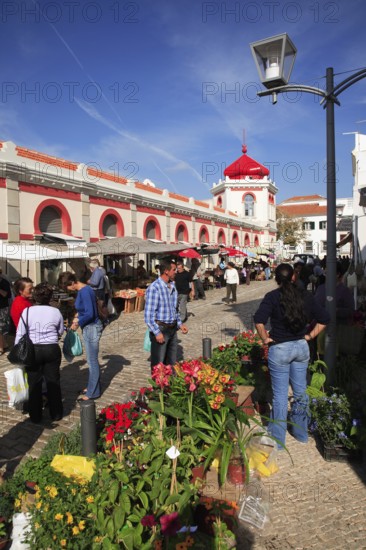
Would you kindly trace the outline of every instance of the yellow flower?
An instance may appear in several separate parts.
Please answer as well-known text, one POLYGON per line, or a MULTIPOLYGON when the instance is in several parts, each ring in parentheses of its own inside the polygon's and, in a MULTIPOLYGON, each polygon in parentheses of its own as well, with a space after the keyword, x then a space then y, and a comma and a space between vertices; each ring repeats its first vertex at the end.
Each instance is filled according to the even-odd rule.
POLYGON ((53 535, 53 540, 56 540, 57 538, 57 536, 55 535, 53 535))
POLYGON ((79 533, 80 532, 78 527, 76 526, 75 525, 72 529, 72 532, 74 535, 78 535, 79 533))
POLYGON ((37 509, 41 509, 42 505, 42 500, 41 500, 37 502, 36 507, 37 509))
POLYGON ((228 374, 222 374, 220 375, 219 376, 219 380, 222 384, 226 384, 228 383, 230 379, 230 375, 228 374))
POLYGON ((77 492, 75 488, 72 488, 71 493, 72 491, 72 495, 76 495, 77 492))
POLYGON ((60 541, 60 545, 63 547, 65 547, 67 543, 66 539, 61 539, 60 541))
POLYGON ((35 528, 37 531, 40 527, 40 524, 37 522, 35 522, 35 528))
POLYGON ((94 538, 94 542, 99 543, 101 543, 103 539, 103 537, 101 536, 97 536, 94 538))
POLYGON ((214 401, 216 403, 223 403, 225 400, 225 396, 221 394, 215 396, 214 401))
POLYGON ((85 521, 83 520, 79 522, 78 526, 81 532, 82 531, 85 529, 85 521))
POLYGON ((189 535, 186 539, 185 542, 187 546, 188 547, 189 547, 193 546, 194 542, 194 541, 193 537, 189 535))
POLYGON ((67 520, 67 524, 72 524, 73 522, 73 517, 71 513, 70 512, 66 512, 67 520))
POLYGON ((177 549, 175 550, 186 550, 187 548, 187 547, 186 543, 182 542, 177 544, 176 544, 175 548, 177 549))
POLYGON ((212 390, 216 393, 221 393, 223 391, 223 387, 222 384, 218 383, 216 383, 212 386, 212 390))
POLYGON ((43 510, 45 511, 43 512, 48 512, 49 510, 49 505, 47 504, 45 505, 43 510))
POLYGON ((20 499, 15 499, 14 504, 15 508, 20 508, 21 504, 21 503, 20 499))
POLYGON ((56 488, 56 486, 55 488, 54 486, 49 489, 49 495, 51 498, 55 498, 57 496, 58 492, 56 488))
POLYGON ((88 503, 93 503, 94 501, 94 496, 90 495, 86 497, 87 504, 88 503))
POLYGON ((21 499, 22 499, 23 495, 23 493, 21 492, 18 493, 18 498, 21 499))
POLYGON ((63 519, 63 514, 59 513, 58 512, 55 516, 55 518, 58 522, 59 521, 63 519))

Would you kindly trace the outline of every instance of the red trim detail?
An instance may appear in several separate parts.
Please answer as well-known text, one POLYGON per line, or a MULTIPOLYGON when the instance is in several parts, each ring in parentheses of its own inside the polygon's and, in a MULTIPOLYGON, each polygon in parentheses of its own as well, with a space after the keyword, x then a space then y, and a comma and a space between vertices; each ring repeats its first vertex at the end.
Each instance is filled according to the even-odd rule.
POLYGON ((46 207, 50 206, 54 208, 59 212, 61 216, 62 226, 62 233, 72 236, 71 230, 72 226, 71 219, 67 210, 63 204, 58 201, 52 199, 48 199, 40 203, 37 208, 34 217, 34 230, 36 235, 39 235, 43 233, 40 229, 39 225, 40 217, 42 212, 46 207))
POLYGON ((17 155, 19 156, 32 159, 32 160, 40 162, 47 164, 58 166, 62 168, 66 168, 70 170, 76 171, 78 164, 73 162, 62 159, 42 153, 37 153, 39 152, 31 150, 18 146, 16 147, 17 155))
POLYGON ((20 233, 19 238, 21 240, 34 240, 34 234, 24 234, 20 233))
POLYGON ((173 213, 171 213, 170 217, 176 219, 191 221, 192 221, 192 217, 188 215, 173 213))
POLYGON ((106 217, 110 215, 114 217, 116 220, 116 226, 117 224, 116 231, 116 237, 123 237, 124 235, 124 227, 122 219, 118 212, 112 209, 108 209, 103 212, 103 213, 100 219, 99 224, 99 238, 102 238, 106 236, 103 233, 103 223, 106 217))
POLYGON ((146 213, 159 215, 164 215, 164 210, 159 210, 159 209, 141 206, 137 206, 136 211, 146 213))
POLYGON ((217 223, 215 223, 215 226, 220 228, 227 229, 227 224, 217 223))
POLYGON ((204 218, 197 218, 194 220, 198 223, 202 223, 204 224, 211 223, 214 221, 212 220, 208 220, 204 218))
POLYGON ((42 185, 33 184, 25 182, 19 182, 19 190, 21 191, 38 195, 43 195, 47 196, 56 197, 60 199, 65 199, 77 201, 81 201, 81 197, 80 193, 77 193, 69 191, 60 190, 55 188, 42 186, 42 185))
POLYGON ((150 221, 154 221, 155 223, 155 233, 156 231, 155 239, 160 240, 161 240, 161 230, 159 222, 156 217, 152 216, 148 216, 150 217, 147 217, 144 223, 143 232, 143 237, 146 241, 148 238, 146 232, 147 225, 150 221))
POLYGON ((183 221, 181 221, 177 223, 175 231, 175 241, 178 242, 178 230, 180 226, 183 226, 184 230, 184 234, 183 239, 184 241, 189 242, 189 236, 188 229, 186 225, 183 221))
POLYGON ((6 188, 6 178, 0 178, 0 188, 6 188))
POLYGON ((189 202, 189 198, 185 196, 175 193, 169 192, 168 194, 169 198, 174 198, 172 199, 179 200, 185 202, 189 202))
POLYGON ((117 176, 111 173, 105 172, 102 171, 94 168, 88 168, 87 171, 88 174, 99 179, 103 179, 111 181, 118 183, 125 184, 127 183, 127 179, 119 176, 117 176))
POLYGON ((194 204, 198 206, 203 206, 201 207, 209 208, 209 204, 206 203, 202 201, 198 200, 194 200, 194 204))
POLYGON ((0 238, 3 239, 8 239, 8 233, 0 233, 0 238))
POLYGON ((135 188, 138 189, 139 189, 153 193, 155 193, 161 195, 163 194, 163 190, 138 182, 135 183, 135 188))
POLYGON ((115 208, 126 209, 130 210, 130 204, 109 199, 91 196, 90 196, 89 200, 90 204, 95 204, 103 206, 107 206, 115 208))
MULTIPOLYGON (((253 191, 258 192, 263 190, 263 188, 259 187, 246 187, 246 189, 248 192, 252 192, 253 191)), ((243 186, 241 187, 231 187, 230 190, 233 191, 239 191, 243 192, 243 186)))
POLYGON ((90 242, 97 242, 100 240, 96 237, 90 237, 90 242))

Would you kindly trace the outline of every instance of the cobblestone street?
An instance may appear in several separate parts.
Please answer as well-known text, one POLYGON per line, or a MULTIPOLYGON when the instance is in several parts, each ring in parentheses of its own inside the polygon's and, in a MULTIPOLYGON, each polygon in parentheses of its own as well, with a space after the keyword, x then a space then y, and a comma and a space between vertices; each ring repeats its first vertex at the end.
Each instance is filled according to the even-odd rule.
MULTIPOLYGON (((366 547, 366 475, 362 465, 355 465, 325 461, 317 449, 313 439, 306 445, 297 442, 288 434, 287 443, 291 458, 285 452, 279 455, 279 473, 261 481, 262 495, 269 503, 269 522, 262 531, 250 531, 243 533, 243 541, 238 548, 259 550, 316 549, 341 549, 358 550, 366 547)), ((63 420, 51 426, 46 408, 42 425, 33 425, 21 412, 8 408, 4 372, 10 367, 4 354, 0 360, 1 381, 0 454, 0 465, 5 475, 10 474, 25 456, 37 457, 53 431, 67 431, 79 422, 78 390, 85 387, 88 371, 84 356, 76 359, 70 364, 63 360, 61 372, 65 414, 63 420)), ((146 384, 150 374, 148 355, 143 349, 143 341, 146 328, 142 313, 122 314, 118 320, 109 325, 102 336, 100 350, 103 395, 96 403, 98 410, 111 403, 127 398, 130 392, 146 384)), ((189 303, 188 335, 179 335, 180 352, 187 358, 202 355, 202 337, 211 337, 213 347, 232 338, 239 330, 253 328, 252 317, 264 293, 274 288, 274 281, 253 283, 249 286, 241 285, 238 289, 238 303, 230 306, 221 301, 227 291, 217 289, 206 292, 207 299, 189 303)))

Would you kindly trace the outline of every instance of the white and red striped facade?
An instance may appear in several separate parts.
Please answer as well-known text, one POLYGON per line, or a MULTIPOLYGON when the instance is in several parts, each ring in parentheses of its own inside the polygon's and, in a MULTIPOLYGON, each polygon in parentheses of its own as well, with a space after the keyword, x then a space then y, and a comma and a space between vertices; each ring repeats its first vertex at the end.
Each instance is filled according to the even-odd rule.
POLYGON ((93 242, 105 237, 134 236, 145 239, 153 238, 170 243, 182 241, 195 245, 203 243, 234 245, 261 245, 268 246, 275 241, 275 215, 271 209, 277 189, 267 176, 226 177, 226 181, 214 186, 211 191, 215 198, 204 201, 158 188, 150 184, 130 180, 81 163, 72 162, 17 146, 11 142, 0 142, 0 202, 3 211, 0 220, 0 239, 11 243, 37 241, 52 226, 55 232, 93 242), (246 216, 243 207, 247 194, 254 196, 256 207, 255 215, 246 216))

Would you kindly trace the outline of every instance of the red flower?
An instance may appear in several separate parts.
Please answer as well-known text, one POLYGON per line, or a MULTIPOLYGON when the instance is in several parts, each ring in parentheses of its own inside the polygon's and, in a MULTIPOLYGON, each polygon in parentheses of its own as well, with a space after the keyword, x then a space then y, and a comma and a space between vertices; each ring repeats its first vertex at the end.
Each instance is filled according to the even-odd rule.
POLYGON ((167 536, 175 536, 177 532, 181 527, 179 516, 178 512, 173 512, 173 513, 165 515, 164 515, 160 518, 161 528, 162 533, 167 536))
POLYGON ((154 515, 145 515, 141 520, 141 524, 146 527, 150 527, 150 528, 157 524, 154 515))

